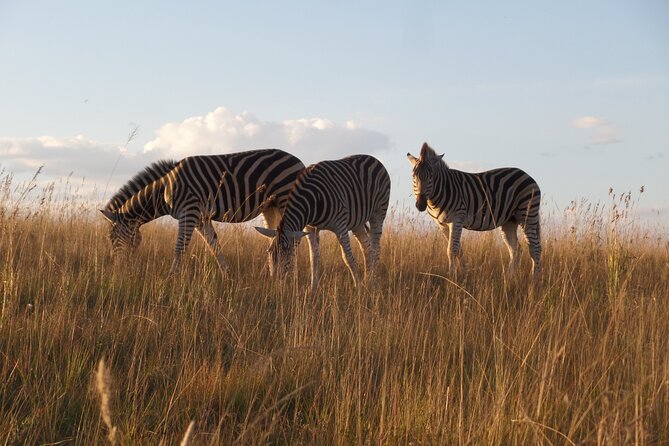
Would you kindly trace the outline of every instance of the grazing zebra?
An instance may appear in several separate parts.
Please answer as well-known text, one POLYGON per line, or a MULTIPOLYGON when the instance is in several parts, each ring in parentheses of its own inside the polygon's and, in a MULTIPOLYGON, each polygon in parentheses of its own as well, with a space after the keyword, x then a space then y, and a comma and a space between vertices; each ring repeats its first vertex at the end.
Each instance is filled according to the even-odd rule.
POLYGON ((289 196, 287 205, 278 229, 256 228, 261 234, 273 238, 268 252, 270 273, 282 276, 293 266, 295 248, 302 236, 307 235, 310 243, 311 277, 311 289, 315 291, 318 285, 319 238, 318 230, 334 231, 341 246, 342 256, 353 278, 354 286, 358 284, 358 269, 351 249, 349 230, 355 235, 365 255, 365 270, 367 278, 371 277, 374 267, 380 256, 380 240, 384 220, 387 212, 390 192, 390 178, 383 164, 372 156, 364 155, 355 155, 338 160, 324 161, 308 167, 298 178, 289 196), (301 230, 307 226, 307 233, 301 230))
POLYGON ((533 272, 535 276, 539 273, 541 251, 539 214, 540 200, 540 189, 536 182, 525 172, 517 168, 500 168, 478 173, 467 173, 449 168, 442 159, 444 155, 438 155, 424 142, 418 159, 407 152, 407 156, 413 167, 413 188, 416 199, 416 206, 420 212, 427 210, 449 240, 447 255, 450 269, 454 269, 453 258, 457 258, 464 267, 460 253, 460 239, 462 228, 479 231, 492 230, 501 226, 502 237, 508 249, 511 258, 509 272, 516 268, 518 248, 517 227, 521 226, 528 241, 533 265, 533 272))
POLYGON ((305 166, 299 159, 281 150, 269 149, 219 155, 186 157, 180 161, 166 160, 156 162, 135 176, 115 194, 101 212, 111 223, 110 239, 114 256, 133 250, 139 245, 141 238, 139 229, 141 225, 164 215, 170 215, 180 221, 174 259, 170 271, 170 275, 177 271, 194 230, 198 231, 216 257, 223 273, 227 269, 212 221, 236 223, 250 220, 262 213, 267 227, 277 227, 289 193, 295 180, 305 166))

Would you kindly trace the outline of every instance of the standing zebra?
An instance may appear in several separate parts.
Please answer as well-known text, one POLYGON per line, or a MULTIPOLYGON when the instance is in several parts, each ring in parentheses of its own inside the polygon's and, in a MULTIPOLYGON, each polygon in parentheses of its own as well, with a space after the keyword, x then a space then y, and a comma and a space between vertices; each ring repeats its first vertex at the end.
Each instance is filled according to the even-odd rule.
POLYGON ((309 166, 298 178, 289 196, 287 205, 278 229, 256 228, 261 234, 273 238, 268 252, 270 273, 282 276, 293 266, 295 248, 302 236, 307 235, 310 243, 311 277, 311 289, 315 291, 318 285, 319 238, 318 230, 334 231, 341 246, 342 256, 353 278, 354 286, 358 284, 358 270, 349 239, 349 230, 355 235, 365 255, 365 269, 368 279, 372 275, 374 267, 380 256, 380 240, 384 220, 387 212, 390 192, 390 178, 383 164, 372 156, 364 155, 355 155, 338 160, 325 161, 309 166), (306 226, 308 232, 301 232, 306 226))
POLYGON ((135 249, 140 243, 140 226, 164 215, 170 215, 180 221, 174 259, 170 271, 170 275, 177 271, 194 230, 198 231, 216 257, 223 273, 227 269, 212 221, 235 223, 248 221, 263 213, 267 227, 277 227, 289 193, 295 180, 304 167, 303 163, 293 155, 277 149, 268 149, 220 155, 186 157, 180 161, 166 160, 156 162, 134 177, 114 195, 101 212, 111 223, 110 239, 114 256, 135 249))
POLYGON ((535 276, 539 274, 541 250, 539 213, 540 201, 540 189, 536 182, 525 172, 517 168, 500 168, 478 173, 467 173, 449 168, 442 159, 444 155, 438 155, 424 142, 418 159, 407 152, 407 156, 413 167, 413 188, 416 199, 416 206, 420 212, 427 210, 449 240, 447 255, 449 262, 449 268, 453 271, 453 256, 463 264, 460 254, 460 236, 463 228, 479 231, 485 231, 501 227, 502 237, 508 249, 511 258, 509 272, 516 268, 518 248, 517 227, 521 226, 529 244, 531 257, 533 262, 533 272, 535 276))

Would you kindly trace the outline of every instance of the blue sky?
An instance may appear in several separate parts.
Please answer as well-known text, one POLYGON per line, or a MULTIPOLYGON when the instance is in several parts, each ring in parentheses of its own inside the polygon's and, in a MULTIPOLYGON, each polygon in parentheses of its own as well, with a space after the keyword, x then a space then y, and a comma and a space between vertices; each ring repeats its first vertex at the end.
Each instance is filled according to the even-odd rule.
POLYGON ((669 3, 664 1, 466 2, 129 2, 120 0, 115 2, 63 2, 0 1, 0 165, 22 176, 44 162, 45 179, 69 174, 103 185, 112 173, 112 184, 118 186, 143 165, 158 158, 276 146, 294 152, 308 163, 358 152, 374 153, 386 163, 393 177, 393 200, 410 203, 410 167, 404 156, 427 141, 455 167, 473 171, 502 166, 520 166, 539 182, 550 206, 559 210, 578 198, 606 202, 609 186, 617 191, 645 189, 639 206, 669 219, 669 3), (129 130, 138 124, 138 136, 124 147, 129 130), (121 148, 124 152, 117 167, 112 169, 121 148))

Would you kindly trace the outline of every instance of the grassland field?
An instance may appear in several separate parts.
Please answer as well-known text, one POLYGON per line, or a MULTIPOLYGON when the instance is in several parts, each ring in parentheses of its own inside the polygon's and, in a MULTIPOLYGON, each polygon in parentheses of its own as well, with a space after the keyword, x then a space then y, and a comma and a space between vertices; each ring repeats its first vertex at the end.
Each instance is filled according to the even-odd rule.
POLYGON ((539 284, 529 279, 530 261, 524 244, 519 274, 506 278, 507 253, 497 233, 467 234, 463 247, 469 270, 456 276, 448 274, 444 238, 433 226, 425 226, 401 212, 393 213, 382 239, 381 263, 374 282, 354 290, 334 237, 323 236, 320 289, 309 295, 306 243, 299 250, 298 275, 279 285, 266 273, 266 241, 245 224, 216 226, 231 269, 228 277, 222 279, 215 260, 196 237, 180 276, 167 278, 176 235, 175 224, 152 223, 143 227, 143 241, 136 255, 120 268, 113 265, 105 222, 82 204, 57 205, 36 197, 29 212, 21 210, 22 202, 6 199, 0 214, 0 445, 123 444, 131 445, 186 444, 395 444, 406 445, 491 444, 669 444, 669 245, 666 235, 644 227, 625 213, 629 198, 604 209, 574 206, 568 220, 544 227, 543 275, 539 284))

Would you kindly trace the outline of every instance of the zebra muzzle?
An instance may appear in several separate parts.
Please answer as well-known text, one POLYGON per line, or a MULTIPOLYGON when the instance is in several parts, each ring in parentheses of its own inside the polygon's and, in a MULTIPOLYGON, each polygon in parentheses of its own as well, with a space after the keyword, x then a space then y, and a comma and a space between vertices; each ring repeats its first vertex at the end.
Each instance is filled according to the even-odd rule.
POLYGON ((421 212, 425 211, 427 207, 427 200, 424 195, 420 195, 417 197, 416 204, 416 208, 421 212))

